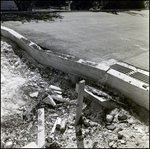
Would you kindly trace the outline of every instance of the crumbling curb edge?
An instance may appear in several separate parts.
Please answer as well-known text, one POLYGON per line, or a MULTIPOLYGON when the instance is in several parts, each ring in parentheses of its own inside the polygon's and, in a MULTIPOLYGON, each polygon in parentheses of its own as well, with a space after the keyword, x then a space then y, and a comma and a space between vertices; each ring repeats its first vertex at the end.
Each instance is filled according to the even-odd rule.
POLYGON ((51 51, 46 51, 40 48, 39 46, 13 30, 5 27, 1 25, 1 35, 5 37, 10 39, 15 42, 36 60, 40 63, 44 65, 58 69, 66 73, 77 76, 87 79, 103 83, 108 86, 116 89, 139 105, 146 108, 148 111, 149 109, 149 83, 148 86, 147 88, 144 88, 145 83, 126 75, 122 73, 112 69, 107 65, 101 63, 97 64, 93 62, 85 61, 81 59, 78 59, 72 56, 68 55, 55 53, 51 51))

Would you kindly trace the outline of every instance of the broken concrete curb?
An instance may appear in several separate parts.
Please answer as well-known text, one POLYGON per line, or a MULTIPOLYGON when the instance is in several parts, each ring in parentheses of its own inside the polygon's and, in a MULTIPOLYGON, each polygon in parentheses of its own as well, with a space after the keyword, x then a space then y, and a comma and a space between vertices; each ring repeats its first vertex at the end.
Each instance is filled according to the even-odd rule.
POLYGON ((131 77, 127 75, 112 69, 108 66, 104 64, 100 63, 98 64, 80 59, 78 59, 72 56, 68 55, 55 53, 51 51, 45 51, 42 49, 36 44, 21 35, 13 30, 5 27, 1 25, 1 32, 2 36, 3 36, 10 39, 15 42, 36 60, 40 63, 44 65, 58 69, 64 72, 72 75, 79 76, 86 79, 92 80, 98 82, 103 83, 108 86, 116 89, 126 96, 127 97, 131 99, 139 105, 149 110, 149 84, 147 84, 141 81, 131 77), (142 87, 146 84, 148 87, 146 88, 142 87))

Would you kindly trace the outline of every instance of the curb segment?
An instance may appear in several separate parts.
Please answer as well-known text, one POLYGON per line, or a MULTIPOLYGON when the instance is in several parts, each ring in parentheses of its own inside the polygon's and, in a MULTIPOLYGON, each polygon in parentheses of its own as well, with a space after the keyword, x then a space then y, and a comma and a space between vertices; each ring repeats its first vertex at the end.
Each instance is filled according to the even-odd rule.
MULTIPOLYGON (((13 30, 3 26, 1 26, 1 32, 2 36, 3 36, 10 39, 15 42, 36 60, 40 63, 44 65, 58 69, 66 73, 84 78, 95 81, 103 83, 108 86, 116 89, 139 105, 146 108, 148 111, 149 109, 149 84, 146 83, 136 79, 132 77, 117 71, 111 68, 110 63, 108 67, 108 65, 104 63, 101 63, 97 64, 93 62, 82 60, 66 54, 56 53, 55 53, 51 51, 46 51, 44 50, 36 44, 26 38, 13 30), (147 88, 143 87, 144 85, 148 86, 147 88)), ((149 76, 149 72, 137 69, 134 67, 124 63, 118 62, 117 64, 123 65, 123 66, 131 69, 134 71, 138 71, 149 76)))

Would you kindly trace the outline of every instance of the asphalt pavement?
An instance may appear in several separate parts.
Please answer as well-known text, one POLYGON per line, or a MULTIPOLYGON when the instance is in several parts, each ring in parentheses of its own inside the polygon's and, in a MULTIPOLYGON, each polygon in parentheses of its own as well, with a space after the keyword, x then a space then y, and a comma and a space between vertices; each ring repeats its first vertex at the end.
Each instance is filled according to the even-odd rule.
POLYGON ((141 10, 143 11, 138 11, 120 12, 117 14, 108 13, 104 12, 62 12, 58 13, 64 18, 62 19, 57 19, 54 21, 49 21, 27 22, 23 23, 19 21, 12 21, 4 22, 0 25, 13 29, 24 36, 41 46, 51 50, 72 55, 82 59, 92 61, 98 63, 106 60, 113 59, 120 61, 125 62, 136 67, 149 71, 149 10, 141 10))

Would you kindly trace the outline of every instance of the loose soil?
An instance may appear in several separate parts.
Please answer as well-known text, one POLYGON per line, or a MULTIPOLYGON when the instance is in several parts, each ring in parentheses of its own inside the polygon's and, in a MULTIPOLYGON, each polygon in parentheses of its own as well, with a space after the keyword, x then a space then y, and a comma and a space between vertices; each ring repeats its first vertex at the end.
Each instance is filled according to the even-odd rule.
POLYGON ((12 41, 1 36, 1 146, 2 148, 6 147, 8 140, 12 142, 11 148, 19 148, 32 142, 37 142, 37 133, 38 119, 37 110, 40 108, 44 108, 45 114, 45 132, 46 148, 77 148, 77 147, 94 148, 149 148, 149 111, 144 109, 114 90, 93 82, 86 81, 86 87, 92 92, 98 95, 102 91, 105 99, 110 98, 117 102, 118 101, 124 103, 125 106, 116 103, 117 107, 113 109, 107 109, 93 102, 88 99, 84 99, 82 117, 77 127, 75 127, 75 123, 77 94, 75 91, 75 87, 72 83, 68 75, 58 70, 41 65, 30 56, 26 52, 20 48, 12 41), (56 108, 41 101, 48 95, 53 95, 54 91, 48 86, 53 85, 61 88, 62 92, 62 98, 67 100, 70 102, 61 102, 55 101, 57 105, 56 108), (54 135, 51 139, 50 133, 57 117, 67 120, 66 130, 63 132, 56 131, 54 135), (38 95, 34 97, 30 94, 38 91, 38 95))

